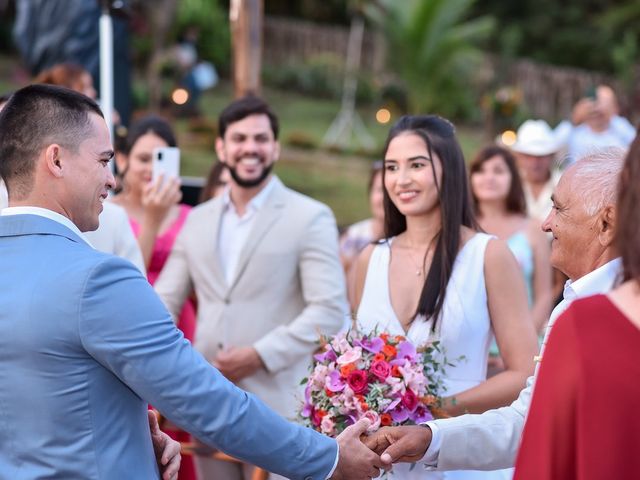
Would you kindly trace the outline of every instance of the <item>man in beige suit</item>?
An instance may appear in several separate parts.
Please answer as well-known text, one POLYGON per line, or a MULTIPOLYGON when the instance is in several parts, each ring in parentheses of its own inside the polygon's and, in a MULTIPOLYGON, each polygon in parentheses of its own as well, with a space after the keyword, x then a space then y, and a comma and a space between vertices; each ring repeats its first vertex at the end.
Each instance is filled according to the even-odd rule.
MULTIPOLYGON (((199 206, 192 211, 176 241, 172 253, 155 285, 156 290, 176 319, 189 292, 194 288, 198 299, 198 319, 194 346, 227 377, 240 387, 255 394, 284 417, 293 418, 301 398, 300 381, 305 375, 320 334, 333 335, 343 326, 346 308, 345 287, 338 252, 336 223, 330 209, 324 205, 285 187, 270 171, 279 156, 278 121, 268 105, 258 97, 248 96, 233 102, 220 114, 216 153, 232 175, 224 194, 199 206)), ((198 459, 202 480, 241 478, 241 472, 236 466, 211 460, 198 459)))

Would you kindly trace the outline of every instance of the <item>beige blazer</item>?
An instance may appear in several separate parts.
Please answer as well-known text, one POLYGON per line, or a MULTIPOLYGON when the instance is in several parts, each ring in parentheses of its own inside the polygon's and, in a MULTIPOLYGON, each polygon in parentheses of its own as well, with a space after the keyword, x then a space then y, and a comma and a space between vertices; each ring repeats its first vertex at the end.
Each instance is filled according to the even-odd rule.
POLYGON ((300 382, 308 373, 308 367, 320 334, 333 335, 341 329, 347 311, 344 278, 338 255, 338 235, 335 220, 329 208, 286 187, 275 177, 276 184, 258 213, 252 231, 241 253, 234 280, 227 285, 217 254, 218 232, 223 205, 221 197, 211 200, 193 209, 177 239, 172 252, 154 287, 175 319, 192 287, 198 298, 198 313, 194 347, 212 362, 222 345, 255 347, 267 368, 240 381, 237 386, 255 394, 285 417, 292 418, 302 399, 300 382))

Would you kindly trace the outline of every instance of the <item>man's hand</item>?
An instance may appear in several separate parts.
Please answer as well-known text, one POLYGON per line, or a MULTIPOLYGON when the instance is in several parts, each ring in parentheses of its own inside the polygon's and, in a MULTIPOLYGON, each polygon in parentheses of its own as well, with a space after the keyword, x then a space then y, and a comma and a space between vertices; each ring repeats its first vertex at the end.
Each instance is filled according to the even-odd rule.
POLYGON ((369 419, 361 419, 356 423, 347 428, 336 438, 339 446, 339 456, 338 463, 330 480, 353 480, 374 478, 380 476, 380 469, 387 469, 391 466, 390 462, 386 464, 381 461, 379 456, 364 445, 360 440, 360 436, 365 433, 370 424, 369 419))
POLYGON ((148 415, 150 431, 155 454, 159 469, 162 475, 162 480, 176 480, 180 466, 181 459, 180 450, 180 443, 172 439, 166 434, 160 430, 155 412, 149 409, 148 415))
POLYGON ((416 462, 423 458, 430 444, 432 437, 431 429, 427 426, 402 426, 398 427, 384 427, 369 436, 363 438, 363 443, 372 450, 381 455, 381 459, 384 463, 409 462, 416 462))
POLYGON ((260 369, 265 367, 262 360, 256 350, 252 347, 233 347, 220 351, 217 355, 214 365, 229 381, 236 382, 251 375, 260 369))

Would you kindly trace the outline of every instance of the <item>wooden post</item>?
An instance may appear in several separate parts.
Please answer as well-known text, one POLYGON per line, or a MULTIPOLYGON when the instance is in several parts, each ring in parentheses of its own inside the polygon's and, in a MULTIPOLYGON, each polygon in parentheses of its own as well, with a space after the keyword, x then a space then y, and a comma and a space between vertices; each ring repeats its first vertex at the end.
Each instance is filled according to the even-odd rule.
POLYGON ((233 63, 234 93, 236 98, 252 93, 259 95, 261 90, 261 83, 260 79, 261 69, 263 20, 264 11, 263 0, 231 0, 230 9, 230 23, 232 35, 233 63))

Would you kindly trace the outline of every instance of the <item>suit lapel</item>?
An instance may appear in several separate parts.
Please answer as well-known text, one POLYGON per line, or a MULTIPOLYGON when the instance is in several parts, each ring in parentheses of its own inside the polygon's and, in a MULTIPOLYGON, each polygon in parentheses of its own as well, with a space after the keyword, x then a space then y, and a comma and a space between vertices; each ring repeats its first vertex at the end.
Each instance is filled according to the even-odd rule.
POLYGON ((276 178, 274 178, 275 184, 272 191, 262 207, 258 212, 254 224, 242 250, 239 257, 235 276, 230 287, 230 291, 235 287, 242 276, 251 258, 266 234, 272 227, 281 215, 285 202, 284 198, 286 193, 284 185, 276 178))

